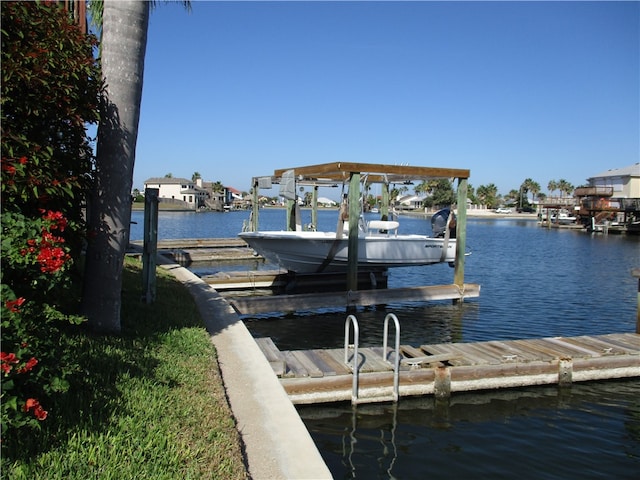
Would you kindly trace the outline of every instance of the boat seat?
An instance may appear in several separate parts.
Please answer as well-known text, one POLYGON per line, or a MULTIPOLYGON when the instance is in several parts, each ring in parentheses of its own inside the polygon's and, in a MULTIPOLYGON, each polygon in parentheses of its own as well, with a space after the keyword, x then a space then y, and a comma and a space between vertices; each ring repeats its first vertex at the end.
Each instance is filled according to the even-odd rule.
POLYGON ((368 233, 373 234, 383 234, 390 235, 393 231, 393 235, 397 236, 397 230, 399 226, 399 222, 395 221, 369 221, 367 224, 367 229, 368 233))

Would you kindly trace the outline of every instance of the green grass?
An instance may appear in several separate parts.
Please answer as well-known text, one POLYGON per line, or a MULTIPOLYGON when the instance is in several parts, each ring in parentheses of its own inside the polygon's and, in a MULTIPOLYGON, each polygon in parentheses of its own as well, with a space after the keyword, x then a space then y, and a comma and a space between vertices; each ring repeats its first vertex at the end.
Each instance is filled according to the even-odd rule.
POLYGON ((2 455, 2 479, 101 479, 236 479, 247 478, 239 437, 228 405, 217 364, 216 354, 192 298, 183 286, 172 277, 159 271, 156 302, 150 306, 141 302, 141 264, 127 259, 123 292, 122 335, 118 337, 93 336, 88 333, 63 335, 61 342, 64 348, 74 351, 82 368, 73 380, 71 388, 57 404, 48 407, 49 417, 41 430, 29 438, 23 451, 2 455))

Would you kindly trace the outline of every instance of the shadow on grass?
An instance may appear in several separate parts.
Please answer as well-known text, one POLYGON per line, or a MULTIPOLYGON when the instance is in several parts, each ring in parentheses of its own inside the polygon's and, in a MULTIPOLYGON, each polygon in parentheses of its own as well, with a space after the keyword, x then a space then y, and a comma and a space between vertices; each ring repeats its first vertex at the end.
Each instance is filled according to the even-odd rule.
POLYGON ((127 261, 123 275, 122 310, 121 318, 122 332, 121 336, 96 336, 83 327, 70 327, 61 332, 59 340, 62 362, 65 358, 78 366, 69 379, 69 388, 65 393, 53 395, 46 406, 49 416, 38 431, 20 432, 17 437, 3 436, 3 462, 24 461, 66 443, 72 432, 88 431, 95 434, 109 431, 117 421, 116 417, 134 416, 139 405, 132 405, 123 400, 122 388, 126 388, 127 379, 138 378, 155 385, 173 387, 175 380, 159 371, 159 350, 169 348, 181 348, 181 345, 172 345, 166 340, 172 331, 188 328, 204 328, 200 316, 188 291, 173 277, 159 272, 157 280, 157 301, 152 304, 145 304, 142 300, 141 271, 139 267, 127 261))

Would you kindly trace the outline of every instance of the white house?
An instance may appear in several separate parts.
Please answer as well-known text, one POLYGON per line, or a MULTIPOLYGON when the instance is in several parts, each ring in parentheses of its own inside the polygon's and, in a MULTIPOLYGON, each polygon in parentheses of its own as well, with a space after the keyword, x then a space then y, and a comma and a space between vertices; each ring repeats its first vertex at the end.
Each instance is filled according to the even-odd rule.
POLYGON ((328 207, 335 207, 338 203, 326 197, 318 197, 317 199, 317 203, 319 206, 328 207))
POLYGON ((164 177, 162 178, 153 178, 147 179, 144 183, 144 189, 151 188, 155 188, 159 189, 159 197, 160 201, 167 201, 182 202, 186 204, 186 208, 196 209, 204 205, 207 198, 207 191, 202 186, 202 180, 197 178, 196 182, 182 178, 164 177))

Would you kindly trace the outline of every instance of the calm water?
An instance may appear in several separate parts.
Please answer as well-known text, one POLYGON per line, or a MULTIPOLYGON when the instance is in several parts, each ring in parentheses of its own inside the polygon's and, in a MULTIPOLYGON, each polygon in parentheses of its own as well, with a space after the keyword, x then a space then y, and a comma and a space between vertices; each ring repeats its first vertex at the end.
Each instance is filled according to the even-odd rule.
MULTIPOLYGON (((335 478, 368 478, 429 479, 460 478, 579 479, 640 478, 640 382, 633 380, 574 385, 566 391, 553 386, 475 394, 454 394, 449 404, 438 404, 431 398, 403 399, 396 405, 337 405, 306 407, 298 409, 335 478)), ((388 305, 386 310, 369 309, 357 311, 362 345, 380 345, 384 315, 395 312, 401 323, 402 343, 418 345, 422 343, 461 342, 553 336, 592 335, 635 331, 638 282, 630 274, 631 268, 640 266, 640 238, 620 236, 592 236, 582 232, 541 229, 535 221, 478 219, 468 219, 467 246, 472 253, 465 261, 465 282, 481 284, 481 296, 456 306, 448 302, 388 305)), ((303 311, 294 316, 246 318, 245 322, 255 336, 270 336, 281 349, 342 347, 345 315, 343 310, 303 311)), ((160 213, 159 238, 234 237, 250 213, 160 213)), ((390 270, 389 287, 451 283, 454 270, 446 265, 390 270)), ((261 210, 260 224, 263 229, 284 229, 284 211, 261 210)), ((404 233, 424 233, 430 230, 427 219, 402 216, 400 230, 404 233)), ((333 230, 337 215, 335 211, 320 211, 319 228, 333 230)), ((142 212, 134 212, 131 239, 141 239, 142 212)), ((200 273, 211 273, 226 267, 201 268, 200 273)))

